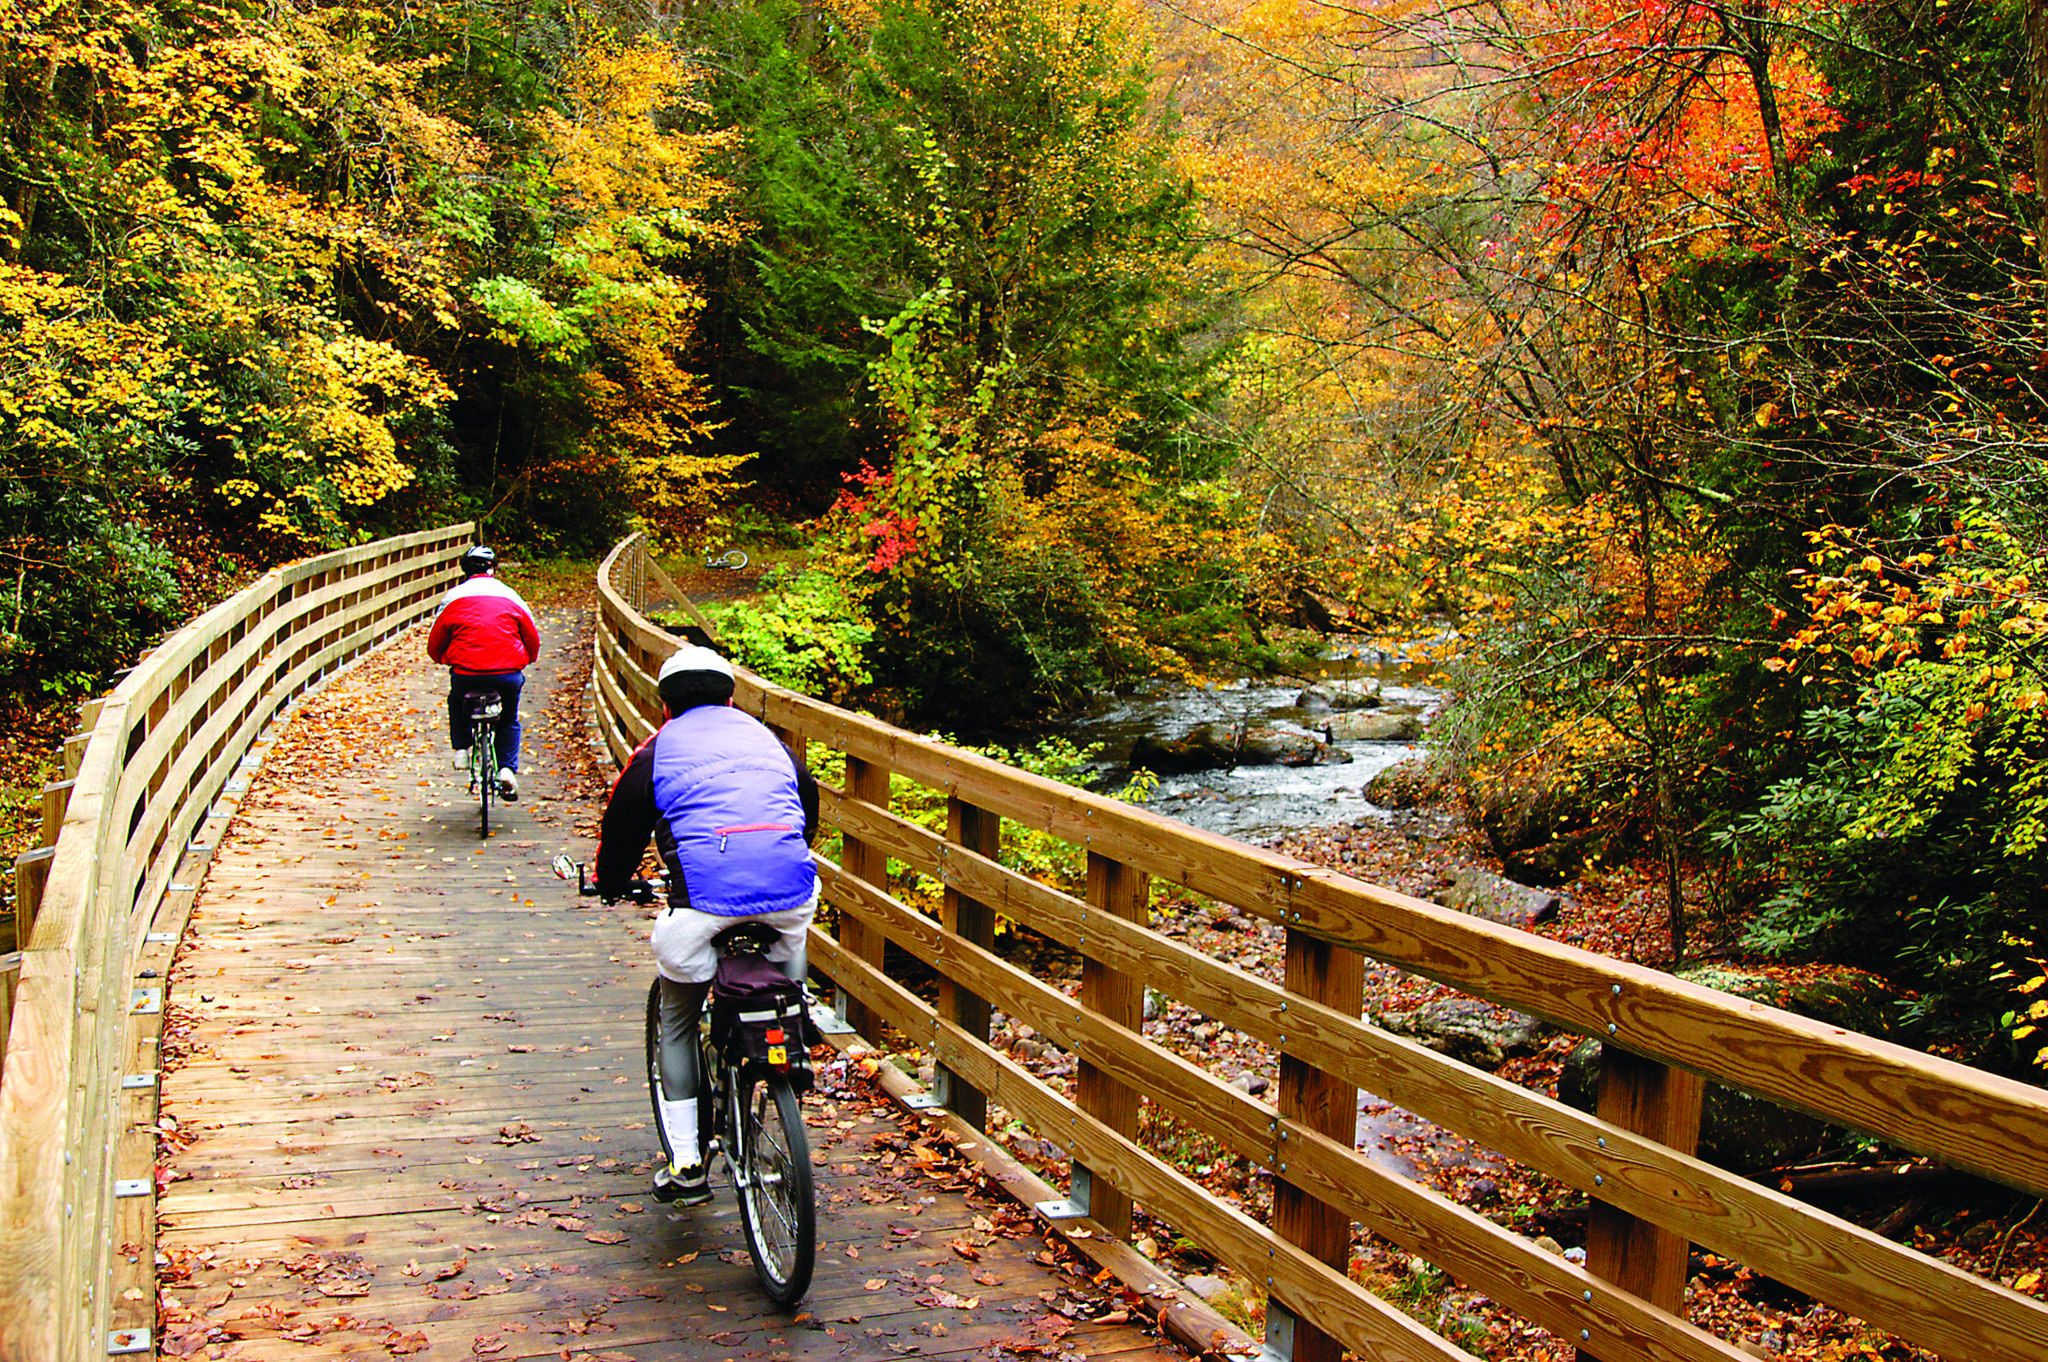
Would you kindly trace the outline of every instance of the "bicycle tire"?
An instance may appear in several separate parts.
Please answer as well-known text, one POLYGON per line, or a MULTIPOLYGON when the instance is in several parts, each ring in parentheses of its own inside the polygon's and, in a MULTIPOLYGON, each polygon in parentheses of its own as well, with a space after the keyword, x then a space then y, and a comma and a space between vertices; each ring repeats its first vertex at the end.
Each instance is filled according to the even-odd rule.
POLYGON ((480 798, 480 837, 487 839, 490 832, 490 808, 496 777, 495 736, 489 724, 478 724, 472 743, 472 767, 480 798))
POLYGON ((815 1207, 810 1152, 799 1099, 787 1074, 773 1073, 743 1077, 730 1108, 736 1156, 731 1159, 744 1229, 756 1276, 769 1299, 780 1308, 794 1307, 808 1291, 814 1271, 816 1239, 815 1207))
POLYGON ((659 1056, 660 1012, 660 979, 658 975, 650 984, 646 1010, 645 1033, 645 1060, 653 1124, 666 1166, 674 1166, 673 1151, 661 1115, 661 1082, 659 1056))

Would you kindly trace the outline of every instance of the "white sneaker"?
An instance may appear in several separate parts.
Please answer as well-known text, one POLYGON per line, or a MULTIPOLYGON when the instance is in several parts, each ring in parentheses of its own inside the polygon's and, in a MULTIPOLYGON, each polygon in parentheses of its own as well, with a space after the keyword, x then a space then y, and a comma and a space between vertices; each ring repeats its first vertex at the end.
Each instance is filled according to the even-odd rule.
POLYGON ((467 771, 470 764, 470 753, 465 749, 457 749, 451 753, 449 764, 450 769, 458 772, 467 771))
POLYGON ((507 802, 516 802, 518 797, 518 781, 516 773, 508 768, 501 768, 497 773, 497 783, 502 798, 507 802))

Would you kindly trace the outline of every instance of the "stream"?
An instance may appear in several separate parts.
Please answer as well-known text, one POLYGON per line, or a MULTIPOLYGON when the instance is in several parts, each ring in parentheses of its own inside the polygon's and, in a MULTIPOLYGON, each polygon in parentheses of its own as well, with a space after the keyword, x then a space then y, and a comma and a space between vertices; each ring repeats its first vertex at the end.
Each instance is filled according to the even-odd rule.
POLYGON ((1249 841, 1260 841, 1297 829, 1345 824, 1386 813, 1366 799, 1365 787, 1381 770, 1422 753, 1419 739, 1345 737, 1345 722, 1363 715, 1412 716, 1425 721, 1441 699, 1441 692, 1424 684, 1425 669, 1370 650, 1339 649, 1316 680, 1245 678, 1207 687, 1157 679, 1119 693, 1103 695, 1065 720, 1063 730, 1080 745, 1101 744, 1096 767, 1113 784, 1129 770, 1133 748, 1148 741, 1176 743, 1205 730, 1227 733, 1266 728, 1313 745, 1334 727, 1323 761, 1303 765, 1242 764, 1164 775, 1147 807, 1195 827, 1249 841), (1333 709, 1299 703, 1308 688, 1328 694, 1377 692, 1379 703, 1354 709, 1333 709))

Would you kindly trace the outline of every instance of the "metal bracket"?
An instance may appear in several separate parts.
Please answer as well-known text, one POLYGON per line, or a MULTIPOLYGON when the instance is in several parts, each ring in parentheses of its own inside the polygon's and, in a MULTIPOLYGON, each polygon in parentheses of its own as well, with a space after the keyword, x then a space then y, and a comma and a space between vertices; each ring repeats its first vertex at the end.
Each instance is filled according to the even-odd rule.
POLYGON ((213 848, 212 844, 205 844, 194 841, 188 843, 187 852, 194 855, 209 856, 213 848))
POLYGON ((113 1190, 116 1198, 127 1198, 145 1196, 151 1192, 151 1179, 122 1179, 114 1181, 113 1190))
POLYGON ((239 794, 247 791, 249 784, 246 779, 236 778, 227 781, 223 787, 223 793, 230 794, 239 794))
POLYGON ((176 893, 181 892, 195 892, 197 887, 195 884, 174 881, 167 885, 166 892, 176 893))
POLYGON ((1259 1354, 1259 1362, 1293 1362, 1296 1322, 1295 1315, 1269 1297, 1267 1303, 1264 1343, 1259 1354))
POLYGON ((1046 1219, 1057 1220, 1086 1217, 1087 1209, 1073 1200, 1064 1198, 1037 1202, 1033 1206, 1034 1211, 1046 1219))
POLYGON ((152 932, 147 934, 145 939, 148 944, 176 944, 178 940, 177 934, 165 932, 152 932))
POLYGON ((150 1328, 145 1327, 115 1330, 109 1333, 106 1352, 110 1355, 121 1355, 149 1353, 153 1351, 150 1328))
POLYGON ((162 1009, 162 989, 134 989, 131 994, 131 1014, 149 1014, 160 1013, 162 1009))
POLYGON ((924 1091, 906 1095, 900 1099, 902 1105, 911 1110, 922 1110, 941 1109, 944 1105, 935 1093, 924 1091))
POLYGON ((154 1088, 158 1081, 158 1076, 155 1071, 125 1075, 120 1082, 120 1087, 125 1090, 154 1088))
POLYGON ((830 1035, 852 1034, 853 1029, 835 1009, 822 1006, 815 1006, 811 1013, 812 1020, 821 1034, 830 1035))
POLYGON ((1092 1207, 1092 1174, 1085 1166, 1076 1161, 1071 1163, 1069 1180, 1070 1188, 1068 1200, 1081 1208, 1081 1214, 1089 1214, 1092 1207))

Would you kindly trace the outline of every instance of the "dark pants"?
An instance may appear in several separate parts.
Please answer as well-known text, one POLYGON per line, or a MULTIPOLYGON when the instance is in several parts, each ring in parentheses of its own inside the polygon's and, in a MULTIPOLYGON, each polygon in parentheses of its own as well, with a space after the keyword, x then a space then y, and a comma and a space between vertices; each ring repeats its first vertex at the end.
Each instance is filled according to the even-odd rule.
POLYGON ((494 725, 499 767, 515 771, 519 770, 519 749, 521 730, 518 709, 524 679, 523 672, 492 675, 450 673, 449 728, 451 744, 458 752, 470 746, 470 714, 464 696, 475 693, 497 694, 502 700, 502 713, 494 725))

